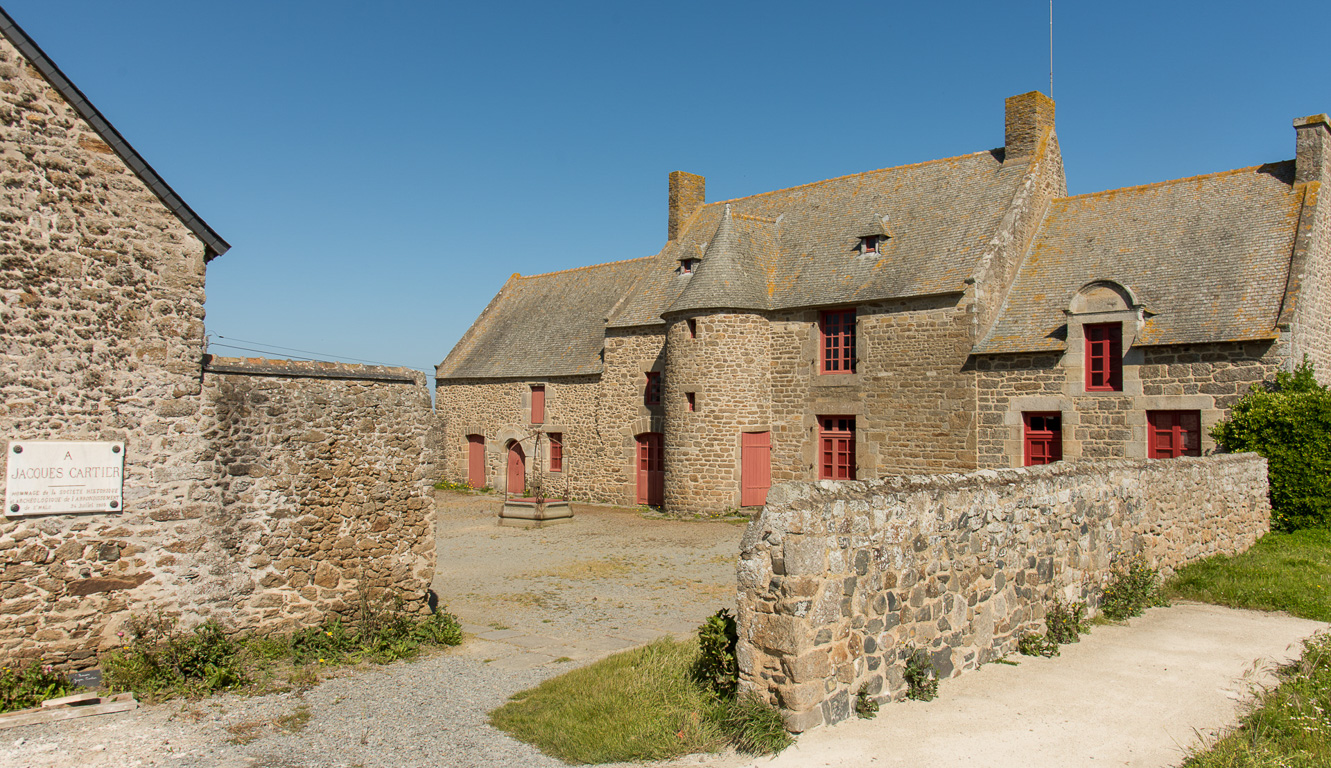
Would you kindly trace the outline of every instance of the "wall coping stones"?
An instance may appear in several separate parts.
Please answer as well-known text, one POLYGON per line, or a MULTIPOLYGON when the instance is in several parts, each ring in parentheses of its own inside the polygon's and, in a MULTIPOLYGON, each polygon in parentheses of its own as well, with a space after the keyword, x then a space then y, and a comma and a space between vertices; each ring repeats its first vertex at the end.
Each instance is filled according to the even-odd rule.
POLYGON ((396 382, 425 385, 425 374, 410 368, 317 361, 273 360, 262 358, 242 358, 205 355, 203 368, 205 373, 297 378, 342 379, 384 382, 396 382))

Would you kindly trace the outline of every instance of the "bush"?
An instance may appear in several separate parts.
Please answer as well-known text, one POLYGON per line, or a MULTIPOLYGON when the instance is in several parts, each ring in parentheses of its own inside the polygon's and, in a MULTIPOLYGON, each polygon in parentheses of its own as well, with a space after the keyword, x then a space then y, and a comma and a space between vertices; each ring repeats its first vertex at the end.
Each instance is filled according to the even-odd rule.
POLYGON ((1029 633, 1021 636, 1018 642, 1018 652, 1027 656, 1041 656, 1049 658, 1060 655, 1059 643, 1047 635, 1038 633, 1029 633))
POLYGON ((0 671, 0 713, 36 707, 46 700, 71 694, 78 689, 63 676, 55 672, 52 666, 34 661, 25 668, 3 667, 0 671))
POLYGON ((1158 571, 1148 565, 1144 557, 1140 554, 1129 556, 1118 553, 1112 565, 1110 582, 1104 587, 1099 608, 1105 617, 1118 622, 1139 615, 1148 607, 1169 605, 1163 594, 1158 571))
POLYGON ((1278 372, 1274 384, 1265 389, 1256 388, 1232 407, 1230 419, 1216 425, 1211 431, 1212 437, 1228 451, 1254 451, 1268 460, 1273 529, 1287 531, 1316 527, 1331 528, 1331 390, 1317 383, 1312 367, 1306 360, 1293 372, 1278 372))
POLYGON ((728 609, 723 608, 705 620, 698 630, 700 652, 693 669, 694 679, 724 699, 733 699, 738 689, 738 670, 735 652, 737 641, 737 625, 734 617, 728 609))
POLYGON ((176 694, 203 695, 243 685, 249 680, 240 658, 241 646, 229 637, 218 623, 211 620, 197 626, 190 632, 178 632, 176 619, 160 614, 147 617, 131 616, 128 625, 129 643, 101 657, 105 684, 111 691, 133 691, 139 695, 169 697, 176 694))
POLYGON ((1056 644, 1066 644, 1078 642, 1080 634, 1085 628, 1085 606, 1080 603, 1065 604, 1059 598, 1055 598, 1053 606, 1046 613, 1046 625, 1049 639, 1056 644))

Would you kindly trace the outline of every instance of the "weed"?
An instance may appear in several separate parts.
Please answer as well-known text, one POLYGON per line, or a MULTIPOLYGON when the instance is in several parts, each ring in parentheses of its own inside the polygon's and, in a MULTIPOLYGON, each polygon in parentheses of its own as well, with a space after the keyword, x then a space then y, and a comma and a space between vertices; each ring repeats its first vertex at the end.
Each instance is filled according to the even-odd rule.
POLYGON ((290 713, 278 717, 274 722, 277 729, 288 733, 294 733, 303 729, 308 723, 312 716, 307 704, 302 704, 290 713))
POLYGON ((792 738, 785 729, 781 713, 758 694, 750 691, 739 696, 726 706, 723 724, 728 736, 738 751, 753 755, 767 755, 779 753, 792 743, 792 738))
POLYGON ((857 692, 854 709, 857 716, 862 719, 871 719, 877 716, 880 706, 879 702, 871 698, 868 693, 866 688, 862 686, 857 692))
POLYGON ((1021 636, 1018 642, 1018 652, 1027 656, 1035 656, 1052 657, 1060 655, 1059 644, 1048 635, 1037 633, 1029 633, 1021 636))
POLYGON ((1053 604, 1048 610, 1045 618, 1048 638, 1056 644, 1065 644, 1078 642, 1080 633, 1087 629, 1085 618, 1085 606, 1080 603, 1064 604, 1061 599, 1056 597, 1053 604))
POLYGON ((1020 662, 1015 661, 1004 658, 998 658, 1000 659, 995 659, 992 663, 1011 666, 1019 666, 1020 662))
POLYGON ((65 677, 55 672, 52 666, 34 661, 24 668, 3 667, 0 673, 0 713, 39 706, 42 701, 67 695, 76 691, 79 687, 69 683, 65 677))
POLYGON ((929 655, 923 649, 915 648, 907 658, 903 677, 907 684, 907 697, 914 700, 927 701, 936 698, 938 687, 938 671, 929 655))
POLYGON ((1128 555, 1120 552, 1116 554, 1111 567, 1110 582, 1104 587, 1099 608, 1107 618, 1118 621, 1139 615, 1148 607, 1169 605, 1162 592, 1159 574, 1155 568, 1151 568, 1142 554, 1128 555))
POLYGON ((227 741, 232 744, 239 745, 244 745, 261 738, 265 723, 261 721, 251 720, 227 726, 226 730, 233 735, 227 741))
POLYGON ((128 623, 129 642, 101 656, 105 684, 111 691, 131 691, 149 698, 167 698, 179 694, 195 696, 241 687, 249 678, 240 658, 241 646, 229 636, 218 622, 209 620, 187 632, 178 631, 176 619, 160 613, 148 616, 131 616, 128 623))
POLYGON ((727 700, 734 698, 738 687, 738 670, 735 652, 737 641, 737 627, 734 617, 728 609, 722 608, 705 620, 698 630, 699 654, 693 670, 694 679, 727 700))

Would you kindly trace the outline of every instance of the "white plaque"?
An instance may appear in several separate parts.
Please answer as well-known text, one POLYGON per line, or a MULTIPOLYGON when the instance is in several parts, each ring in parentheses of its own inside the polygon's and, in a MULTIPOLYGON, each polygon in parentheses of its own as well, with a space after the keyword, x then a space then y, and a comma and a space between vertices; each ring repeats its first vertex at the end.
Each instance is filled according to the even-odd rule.
POLYGON ((8 516, 40 515, 87 512, 118 512, 122 509, 124 442, 60 441, 11 441, 7 450, 6 485, 4 513, 8 516))

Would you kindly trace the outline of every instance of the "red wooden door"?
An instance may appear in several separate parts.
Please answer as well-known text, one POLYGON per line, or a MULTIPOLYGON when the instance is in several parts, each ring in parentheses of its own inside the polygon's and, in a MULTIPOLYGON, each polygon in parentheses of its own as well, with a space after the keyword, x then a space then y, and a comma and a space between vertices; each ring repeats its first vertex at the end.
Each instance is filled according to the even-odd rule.
POLYGON ((525 488, 525 455, 520 444, 515 441, 510 447, 508 454, 507 471, 507 482, 506 491, 510 494, 521 494, 525 488))
POLYGON ((663 505, 664 486, 663 434, 650 432, 637 435, 636 476, 637 503, 655 506, 663 505))
POLYGON ((741 454, 741 506, 759 506, 764 504, 771 484, 770 439, 770 432, 742 433, 741 454))
POLYGON ((484 437, 480 435, 468 435, 468 471, 467 480, 469 485, 474 488, 484 487, 485 483, 484 452, 484 437))
POLYGON ((1047 464, 1061 460, 1061 413, 1024 413, 1024 465, 1029 466, 1047 464))
POLYGON ((820 416, 820 456, 819 479, 855 479, 855 419, 851 416, 820 416))

